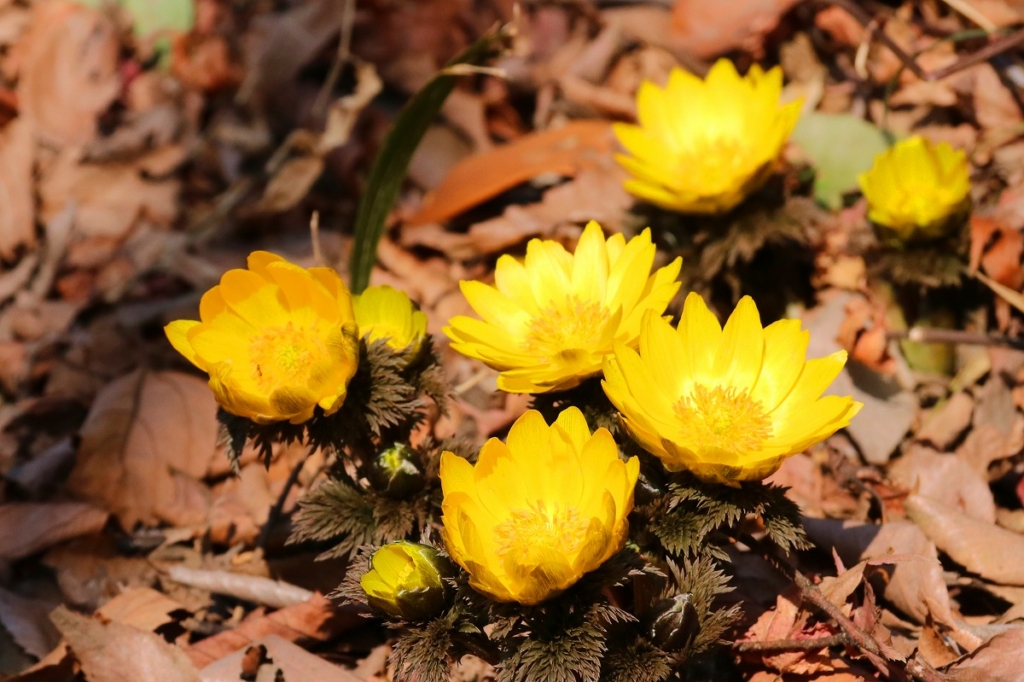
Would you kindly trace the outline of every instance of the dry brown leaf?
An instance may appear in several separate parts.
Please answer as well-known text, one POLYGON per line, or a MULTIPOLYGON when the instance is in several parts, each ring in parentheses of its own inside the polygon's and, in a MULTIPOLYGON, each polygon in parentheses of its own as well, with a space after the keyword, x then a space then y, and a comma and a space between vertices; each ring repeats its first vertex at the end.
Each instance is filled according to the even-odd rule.
POLYGON ((909 517, 937 547, 968 570, 994 582, 1012 585, 1024 585, 1024 536, 1001 528, 994 524, 976 520, 922 495, 915 494, 908 497, 904 504, 909 517))
POLYGON ((455 166, 436 190, 426 197, 420 210, 407 219, 407 224, 414 225, 444 221, 515 186, 542 174, 552 173, 564 176, 573 176, 585 168, 592 166, 612 151, 612 134, 610 124, 605 121, 582 120, 571 122, 560 128, 529 134, 513 142, 467 158, 455 166))
POLYGON ((97 136, 97 118, 110 106, 121 90, 121 76, 118 67, 119 45, 115 26, 103 15, 83 5, 65 0, 35 3, 30 30, 18 45, 21 71, 17 91, 22 116, 32 123, 36 135, 42 140, 58 146, 89 144, 97 136))
POLYGON ((799 0, 719 0, 712 3, 705 0, 675 0, 672 16, 672 27, 674 43, 684 50, 701 58, 710 58, 734 49, 741 49, 752 53, 756 56, 764 54, 763 38, 776 28, 780 18, 799 0))
POLYGON ((287 161, 268 183, 260 200, 252 207, 253 211, 272 213, 287 211, 297 205, 308 193, 310 189, 323 172, 324 162, 322 158, 317 156, 300 156, 287 161))
POLYGON ((920 445, 912 447, 889 468, 890 477, 907 488, 930 498, 947 509, 957 511, 979 521, 995 524, 996 508, 993 496, 987 482, 964 460, 954 454, 942 454, 920 445))
POLYGON ((230 46, 223 35, 199 35, 194 32, 174 36, 171 52, 171 69, 173 74, 186 85, 202 91, 214 91, 237 86, 244 78, 244 71, 234 60, 230 46))
POLYGON ((156 569, 143 556, 122 556, 109 536, 83 538, 54 548, 43 555, 42 564, 52 570, 66 602, 90 611, 97 609, 126 590, 154 584, 158 577, 156 569))
POLYGON ((104 624, 92 618, 75 613, 62 606, 53 612, 51 619, 64 636, 79 662, 89 682, 122 682, 127 679, 136 682, 201 682, 198 672, 182 650, 168 643, 156 634, 114 621, 104 624))
MULTIPOLYGON (((255 680, 303 680, 321 682, 359 682, 363 680, 350 672, 332 664, 277 635, 271 635, 251 644, 255 647, 262 647, 266 654, 260 658, 268 661, 259 667, 255 680)), ((203 682, 242 682, 253 677, 242 675, 243 665, 243 657, 247 655, 250 649, 246 647, 202 669, 201 673, 203 682)))
POLYGON ((946 626, 953 626, 955 621, 937 552, 934 545, 916 525, 905 521, 874 525, 825 519, 804 518, 804 524, 809 536, 815 544, 826 549, 834 549, 846 564, 851 565, 863 560, 878 564, 883 557, 898 555, 903 559, 912 556, 920 557, 919 561, 902 561, 876 569, 888 574, 884 597, 909 617, 920 623, 927 622, 929 618, 946 626))
POLYGON ((971 653, 947 668, 945 672, 951 682, 1019 682, 1024 668, 1024 628, 1015 628, 997 635, 971 653))
POLYGON ((196 666, 204 667, 267 636, 277 635, 288 641, 323 641, 365 623, 365 619, 353 613, 338 609, 330 600, 317 593, 308 601, 267 614, 260 612, 254 612, 235 628, 201 640, 186 649, 186 653, 196 666))
POLYGON ((969 464, 981 476, 987 476, 989 465, 998 460, 1013 456, 1019 453, 1024 446, 1024 420, 1019 419, 1015 421, 1014 427, 1008 435, 991 423, 973 427, 964 442, 957 450, 957 455, 969 464))
POLYGON ((23 118, 18 118, 0 132, 0 260, 12 259, 20 246, 32 247, 36 244, 35 221, 35 205, 33 187, 33 172, 35 152, 35 141, 30 124, 23 118))
POLYGON ((858 296, 851 299, 845 309, 846 315, 838 330, 836 338, 840 345, 849 353, 850 357, 878 372, 885 374, 893 374, 897 368, 897 361, 888 351, 889 343, 886 336, 888 327, 884 308, 873 305, 865 298, 858 296))
POLYGON ((959 391, 951 396, 942 406, 932 411, 922 427, 915 435, 918 440, 930 443, 943 452, 952 445, 970 425, 975 403, 971 395, 963 391, 959 391))
POLYGON ((26 557, 66 540, 100 531, 107 521, 108 513, 88 504, 69 502, 39 503, 20 502, 0 505, 0 559, 9 561, 26 557))
POLYGON ((137 165, 124 163, 92 164, 80 162, 80 152, 73 149, 62 153, 41 179, 39 189, 42 201, 42 218, 47 221, 62 212, 70 201, 76 203, 75 232, 80 238, 101 238, 116 244, 125 238, 141 217, 160 225, 170 225, 178 215, 179 181, 172 179, 153 181, 143 179, 137 165))
POLYGON ((147 631, 153 631, 162 626, 175 620, 171 613, 185 610, 182 604, 162 593, 148 587, 132 587, 112 598, 97 609, 96 613, 104 618, 147 631))
POLYGON ((1024 118, 1015 98, 1007 88, 994 68, 989 63, 983 63, 971 69, 974 79, 973 97, 975 118, 982 128, 992 131, 1003 131, 1016 128, 1024 118))
POLYGON ((577 177, 547 191, 540 203, 525 205, 511 205, 498 217, 474 224, 465 235, 458 235, 461 239, 447 242, 449 257, 456 259, 471 259, 483 254, 497 253, 508 249, 532 237, 550 238, 559 226, 585 223, 595 219, 607 232, 621 231, 623 216, 634 200, 621 186, 625 175, 609 160, 602 166, 581 171, 577 177))
POLYGON ((37 659, 43 659, 58 643, 61 637, 48 618, 52 604, 39 600, 26 598, 8 591, 0 587, 0 624, 24 651, 37 659))
POLYGON ((82 428, 78 460, 68 482, 69 488, 76 494, 93 501, 115 513, 125 528, 132 528, 138 522, 152 525, 161 521, 177 525, 201 524, 207 517, 208 492, 200 481, 216 451, 219 427, 216 417, 216 403, 206 383, 196 377, 174 372, 150 372, 136 371, 111 383, 99 393, 82 428))
MULTIPOLYGON (((742 641, 750 641, 759 642, 794 639, 811 639, 829 634, 822 626, 817 626, 805 631, 807 614, 800 609, 800 600, 790 595, 777 595, 775 608, 765 611, 747 631, 742 641)), ((831 671, 827 651, 817 650, 783 652, 757 655, 763 663, 773 669, 783 673, 805 675, 831 671)))

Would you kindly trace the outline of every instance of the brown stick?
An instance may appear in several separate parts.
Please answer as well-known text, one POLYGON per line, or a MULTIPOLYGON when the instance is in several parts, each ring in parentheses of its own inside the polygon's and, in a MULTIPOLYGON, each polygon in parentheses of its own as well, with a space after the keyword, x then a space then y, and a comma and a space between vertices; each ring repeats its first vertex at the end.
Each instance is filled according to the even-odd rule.
MULTIPOLYGON (((975 65, 989 60, 998 55, 1024 43, 1024 28, 994 41, 987 46, 969 55, 964 56, 952 64, 932 72, 927 72, 918 65, 914 57, 906 52, 881 30, 876 31, 875 35, 880 43, 893 52, 900 61, 919 78, 926 81, 937 81, 975 65)), ((818 4, 824 4, 838 6, 847 12, 863 25, 868 26, 876 19, 851 0, 814 0, 818 4)))
POLYGON ((812 651, 820 649, 849 644, 849 639, 844 633, 830 636, 801 639, 789 639, 762 641, 749 641, 733 642, 732 647, 736 650, 742 652, 757 652, 812 651))
POLYGON ((738 540, 754 549, 776 569, 795 583, 800 591, 801 597, 830 618, 837 624, 849 644, 896 666, 901 666, 907 675, 918 682, 947 682, 947 678, 922 661, 915 659, 906 663, 894 660, 887 656, 872 635, 862 630, 847 617, 817 587, 812 581, 799 571, 783 562, 761 542, 748 535, 744 535, 738 540))
POLYGON ((944 343, 989 346, 1003 346, 1021 350, 1024 350, 1024 339, 969 331, 920 327, 914 327, 908 330, 886 332, 886 338, 892 340, 908 340, 921 343, 944 343))

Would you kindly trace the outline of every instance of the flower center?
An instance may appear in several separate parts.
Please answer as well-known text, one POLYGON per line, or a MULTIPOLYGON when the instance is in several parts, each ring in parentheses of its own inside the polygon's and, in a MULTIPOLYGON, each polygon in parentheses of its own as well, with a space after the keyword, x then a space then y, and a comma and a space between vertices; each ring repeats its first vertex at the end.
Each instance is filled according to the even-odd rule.
POLYGON ((529 508, 512 510, 509 518, 495 527, 494 532, 497 546, 496 555, 508 565, 535 566, 544 562, 547 555, 552 552, 567 556, 574 556, 580 551, 585 541, 589 523, 581 517, 577 509, 570 507, 564 509, 556 505, 549 508, 541 501, 529 508))
POLYGON ((682 442, 689 444, 692 449, 744 453, 758 450, 772 434, 772 424, 760 401, 752 399, 746 391, 718 386, 711 388, 697 383, 675 406, 682 431, 682 442))
POLYGON ((249 346, 249 353, 252 364, 251 377, 261 389, 270 391, 278 387, 306 383, 314 366, 322 361, 328 353, 322 341, 312 329, 297 330, 291 321, 284 326, 269 329, 252 339, 249 346))
POLYGON ((553 305, 541 312, 533 321, 524 338, 523 350, 544 357, 555 357, 560 356, 570 359, 580 351, 595 351, 601 340, 605 324, 609 318, 609 313, 601 303, 596 301, 582 301, 574 295, 561 305, 553 305))

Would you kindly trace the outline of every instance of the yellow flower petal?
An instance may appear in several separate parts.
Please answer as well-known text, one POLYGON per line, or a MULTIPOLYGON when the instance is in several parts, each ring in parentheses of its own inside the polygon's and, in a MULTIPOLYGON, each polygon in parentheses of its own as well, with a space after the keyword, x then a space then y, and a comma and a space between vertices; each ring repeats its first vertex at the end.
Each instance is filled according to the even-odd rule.
POLYGON ((713 214, 728 212, 767 180, 794 126, 801 107, 800 101, 781 106, 782 71, 777 67, 765 72, 755 65, 745 77, 740 77, 731 61, 722 58, 712 66, 704 81, 680 69, 673 69, 665 89, 644 81, 637 92, 638 125, 618 124, 612 128, 628 154, 615 157, 633 178, 624 184, 627 191, 642 199, 674 211, 713 214))
POLYGON ((200 300, 200 321, 179 320, 165 327, 168 338, 179 352, 210 375, 210 385, 220 405, 229 412, 262 423, 287 420, 297 424, 310 418, 318 405, 328 413, 342 405, 348 383, 355 372, 359 356, 349 292, 337 276, 305 270, 267 252, 254 252, 249 259, 250 270, 230 270, 200 300))
POLYGON ((659 317, 650 313, 644 319, 639 353, 619 345, 604 365, 606 395, 622 415, 623 425, 632 438, 662 461, 668 471, 688 470, 706 481, 735 485, 740 481, 761 479, 775 471, 786 457, 798 453, 849 424, 861 406, 850 397, 821 396, 842 369, 847 356, 842 351, 821 359, 806 361, 807 335, 796 321, 780 321, 763 330, 754 301, 744 297, 723 328, 697 294, 689 294, 676 333, 659 317))
POLYGON ((639 471, 637 457, 625 463, 620 459, 617 446, 605 428, 591 435, 579 409, 565 410, 550 427, 538 412, 528 411, 510 429, 507 446, 492 438, 481 452, 475 467, 448 451, 442 454, 440 473, 443 492, 442 536, 451 557, 469 573, 471 587, 497 601, 537 604, 560 594, 619 551, 625 543, 633 490, 639 471))
POLYGON ((943 237, 960 223, 970 209, 970 187, 969 166, 965 154, 945 143, 934 145, 923 137, 913 136, 902 141, 877 156, 872 168, 858 177, 859 183, 868 204, 868 216, 883 237, 904 242, 924 241, 943 237))
POLYGON ((599 373, 605 357, 612 353, 615 342, 636 347, 640 334, 640 321, 646 310, 661 315, 680 286, 676 280, 681 266, 680 258, 651 274, 655 251, 648 229, 628 242, 620 235, 606 239, 598 223, 588 223, 573 255, 556 241, 531 240, 523 264, 505 255, 498 261, 494 287, 478 282, 461 282, 462 292, 482 320, 457 315, 443 331, 451 339, 453 349, 499 370, 498 386, 501 390, 520 393, 537 393, 566 390, 599 373))

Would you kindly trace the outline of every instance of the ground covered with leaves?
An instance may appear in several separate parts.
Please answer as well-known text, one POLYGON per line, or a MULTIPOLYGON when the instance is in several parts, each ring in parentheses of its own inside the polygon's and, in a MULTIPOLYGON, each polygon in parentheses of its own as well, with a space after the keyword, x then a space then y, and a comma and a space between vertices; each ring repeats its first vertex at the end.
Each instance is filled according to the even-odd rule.
MULTIPOLYGON (((691 596, 705 629, 686 640, 703 655, 686 673, 691 680, 1024 680, 1024 304, 1024 5, 1014 0, 577 2, 312 0, 0 0, 0 676, 25 682, 392 680, 437 644, 424 630, 413 650, 391 657, 396 632, 351 601, 353 562, 366 562, 361 546, 429 530, 430 495, 413 504, 354 493, 327 442, 348 437, 355 448, 388 433, 426 454, 446 448, 472 454, 533 406, 551 420, 568 403, 615 431, 619 424, 596 406, 591 384, 544 396, 499 392, 499 373, 452 350, 442 330, 454 316, 474 314, 458 282, 493 279, 499 255, 520 255, 537 236, 574 247, 589 220, 630 238, 650 226, 660 268, 682 256, 681 289, 667 311, 677 317, 688 291, 700 292, 723 321, 744 294, 753 296, 764 322, 797 317, 811 334, 810 358, 846 349, 851 359, 828 392, 864 403, 848 427, 784 462, 758 492, 725 501, 679 479, 638 492, 633 517, 678 559, 662 566, 691 596), (349 401, 375 409, 365 435, 351 422, 314 421, 308 448, 288 426, 260 431, 222 417, 205 378, 171 348, 162 328, 170 321, 196 318, 200 296, 255 250, 273 251, 302 266, 324 265, 405 291, 427 315, 429 372, 410 375, 381 344, 365 343, 349 401), (718 215, 683 214, 637 200, 627 191, 613 124, 636 123, 640 83, 665 84, 674 66, 702 76, 723 56, 743 72, 780 66, 798 122, 766 181, 744 202, 718 215), (921 245, 885 237, 857 179, 892 143, 915 135, 965 153, 971 185, 953 228, 921 245), (452 92, 428 117, 393 204, 363 200, 378 155, 401 109, 450 61, 491 31, 485 51, 443 72, 452 92), (352 243, 358 215, 376 210, 384 227, 373 268, 352 243)), ((612 666, 583 665, 564 680, 665 679, 669 663, 661 653, 638 643, 612 666)), ((482 653, 431 664, 466 682, 501 676, 482 653)), ((535 636, 545 620, 512 622, 490 636, 535 636)), ((582 637, 568 660, 597 660, 582 637)), ((617 593, 595 582, 613 616, 617 593)))

